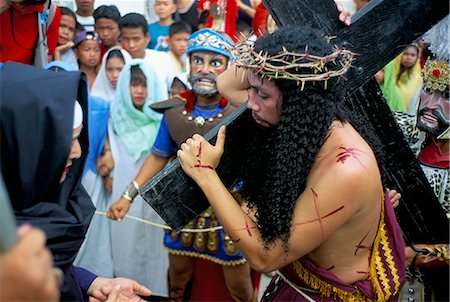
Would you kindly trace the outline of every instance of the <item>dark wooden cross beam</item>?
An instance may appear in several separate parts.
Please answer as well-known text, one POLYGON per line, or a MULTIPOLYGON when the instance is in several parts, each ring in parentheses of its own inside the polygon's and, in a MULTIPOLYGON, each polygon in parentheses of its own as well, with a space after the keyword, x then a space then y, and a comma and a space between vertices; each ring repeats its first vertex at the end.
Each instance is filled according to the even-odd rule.
MULTIPOLYGON (((342 82, 336 91, 337 99, 342 98, 347 112, 361 132, 374 134, 376 141, 370 141, 376 152, 389 186, 402 192, 402 201, 397 211, 399 220, 408 242, 439 242, 448 239, 448 221, 420 168, 419 164, 406 144, 376 83, 373 79, 373 75, 401 52, 403 48, 414 40, 448 14, 448 4, 443 1, 396 0, 374 1, 353 17, 351 27, 346 27, 338 21, 338 13, 333 0, 314 1, 296 0, 287 1, 263 0, 279 26, 294 25, 304 25, 322 30, 322 34, 329 36, 336 36, 336 43, 359 54, 353 68, 346 75, 347 80, 342 82)), ((178 161, 175 161, 140 190, 141 195, 162 217, 173 229, 179 229, 209 206, 201 191, 197 187, 180 169, 178 161)), ((245 148, 236 148, 241 144, 245 144, 242 135, 243 120, 252 117, 243 109, 233 115, 222 124, 233 123, 228 126, 226 148, 218 172, 225 184, 231 187, 238 175, 231 175, 230 162, 238 161, 245 148)), ((208 134, 208 139, 214 137, 218 129, 218 126, 208 134)))

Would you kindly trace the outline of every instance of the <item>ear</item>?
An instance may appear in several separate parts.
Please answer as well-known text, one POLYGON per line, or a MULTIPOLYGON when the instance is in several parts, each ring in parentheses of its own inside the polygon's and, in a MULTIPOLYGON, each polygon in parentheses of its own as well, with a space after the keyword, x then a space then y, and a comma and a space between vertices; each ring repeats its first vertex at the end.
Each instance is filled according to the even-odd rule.
POLYGON ((167 36, 166 40, 167 44, 169 47, 170 48, 172 48, 172 38, 168 36, 167 36))
POLYGON ((75 54, 77 59, 79 59, 79 51, 77 47, 74 47, 73 50, 75 54))
POLYGON ((175 14, 176 10, 177 12, 177 8, 176 4, 172 3, 171 13, 172 15, 175 14))
POLYGON ((150 41, 150 34, 147 32, 145 35, 146 45, 148 45, 150 41))

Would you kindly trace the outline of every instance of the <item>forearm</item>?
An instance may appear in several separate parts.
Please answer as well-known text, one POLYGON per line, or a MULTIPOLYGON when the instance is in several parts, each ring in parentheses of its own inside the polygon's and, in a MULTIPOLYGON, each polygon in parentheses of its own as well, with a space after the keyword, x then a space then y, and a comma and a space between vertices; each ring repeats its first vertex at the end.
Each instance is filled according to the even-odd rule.
POLYGON ((239 247, 240 251, 242 252, 252 268, 258 271, 272 271, 273 267, 271 267, 274 262, 274 258, 279 258, 277 255, 277 249, 272 249, 269 254, 261 243, 261 235, 256 224, 237 202, 221 181, 216 172, 211 172, 211 175, 203 182, 198 184, 203 191, 225 231, 239 247))
POLYGON ((252 18, 254 18, 255 14, 255 9, 241 2, 240 6, 239 4, 239 9, 245 13, 252 18))
POLYGON ((247 79, 248 77, 248 71, 233 64, 226 70, 218 76, 217 86, 220 94, 231 102, 234 106, 238 107, 248 99, 248 90, 250 87, 247 79))
POLYGON ((134 180, 141 187, 157 174, 157 173, 161 171, 167 163, 168 159, 157 156, 152 153, 147 157, 147 158, 144 163, 141 167, 139 171, 134 180))

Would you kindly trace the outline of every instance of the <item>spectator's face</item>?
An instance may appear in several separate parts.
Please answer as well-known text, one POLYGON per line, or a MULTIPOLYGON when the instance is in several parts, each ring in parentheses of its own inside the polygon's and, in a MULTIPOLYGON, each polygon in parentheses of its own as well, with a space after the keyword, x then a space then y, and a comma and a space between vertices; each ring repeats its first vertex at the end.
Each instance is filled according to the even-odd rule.
POLYGON ((187 47, 187 41, 190 35, 189 33, 179 33, 175 34, 167 40, 169 47, 174 54, 179 57, 180 57, 186 53, 187 47))
POLYGON ((94 6, 94 0, 76 0, 76 2, 77 8, 81 10, 82 11, 89 11, 93 10, 94 6))
POLYGON ((450 107, 449 88, 447 85, 446 91, 442 92, 438 90, 434 90, 429 88, 424 88, 421 93, 417 119, 417 127, 422 130, 437 136, 449 127, 450 123, 450 107))
POLYGON ((58 35, 58 40, 57 44, 59 45, 63 45, 69 42, 74 40, 74 38, 76 30, 76 22, 74 18, 68 15, 62 15, 61 18, 59 30, 58 35))
POLYGON ((66 162, 65 168, 63 172, 62 176, 60 180, 60 183, 64 182, 69 171, 71 166, 72 166, 73 160, 80 158, 82 153, 81 148, 79 141, 79 137, 81 133, 82 128, 82 124, 80 126, 73 130, 73 137, 71 149, 69 156, 66 162))
POLYGON ((253 117, 257 123, 265 127, 271 127, 278 124, 282 109, 283 97, 281 92, 273 80, 270 81, 266 78, 262 79, 258 76, 251 72, 248 77, 248 81, 251 87, 248 92, 249 93, 247 106, 252 112, 253 117))
POLYGON ((111 57, 113 58, 108 59, 106 63, 105 70, 106 75, 108 79, 111 83, 114 88, 116 88, 118 80, 120 73, 123 68, 125 64, 123 60, 121 58, 115 57, 111 57))
POLYGON ((122 28, 121 33, 121 42, 124 49, 128 51, 133 58, 145 58, 145 51, 146 47, 149 42, 150 38, 149 33, 145 34, 141 28, 122 28))
POLYGON ((190 82, 194 92, 199 95, 210 97, 214 96, 218 93, 216 81, 217 76, 224 72, 227 67, 227 58, 223 55, 207 51, 197 51, 190 54, 190 71, 189 82, 190 82))
POLYGON ((140 82, 133 82, 133 80, 130 84, 130 92, 133 104, 138 110, 142 110, 143 107, 145 103, 147 96, 147 88, 146 83, 140 82))
POLYGON ((402 57, 402 61, 401 63, 404 67, 409 68, 413 67, 416 62, 418 58, 418 52, 416 48, 411 46, 412 47, 408 47, 403 53, 402 57))
POLYGON ((120 32, 118 24, 114 20, 105 18, 99 18, 95 23, 95 30, 98 34, 101 41, 102 41, 103 45, 109 48, 114 46, 118 44, 118 38, 120 34, 120 32))
POLYGON ((95 40, 86 40, 82 42, 81 42, 76 50, 76 54, 79 60, 80 64, 89 67, 96 67, 100 62, 100 48, 98 42, 95 40))
POLYGON ((156 0, 155 5, 155 11, 158 16, 161 20, 165 20, 171 18, 172 16, 176 11, 176 6, 173 2, 172 0, 156 0))

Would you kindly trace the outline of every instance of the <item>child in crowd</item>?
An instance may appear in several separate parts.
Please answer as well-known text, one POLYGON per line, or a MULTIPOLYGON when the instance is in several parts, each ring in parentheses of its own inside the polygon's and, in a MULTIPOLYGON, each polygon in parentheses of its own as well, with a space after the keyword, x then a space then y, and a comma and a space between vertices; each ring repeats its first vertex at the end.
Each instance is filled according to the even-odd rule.
POLYGON ((75 0, 77 8, 76 12, 76 17, 78 22, 88 31, 93 31, 95 30, 94 25, 95 21, 93 16, 94 10, 94 4, 95 0, 75 0))
POLYGON ((186 60, 187 40, 191 33, 191 29, 190 25, 182 21, 178 21, 171 24, 169 28, 169 38, 167 39, 167 43, 169 47, 170 64, 173 66, 173 70, 176 75, 182 73, 186 73, 186 60))
POLYGON ((148 26, 148 30, 150 35, 150 42, 147 46, 147 48, 162 51, 168 51, 168 47, 167 40, 169 33, 169 27, 173 21, 173 15, 176 11, 176 6, 174 0, 155 0, 155 11, 159 18, 159 21, 153 23, 148 26))
POLYGON ((78 59, 79 70, 84 72, 87 75, 89 87, 91 88, 94 82, 97 75, 97 68, 100 62, 100 45, 97 37, 95 32, 90 32, 82 31, 76 35, 75 44, 75 53, 78 59))
POLYGON ((101 57, 112 47, 119 45, 119 37, 120 33, 119 26, 119 21, 121 16, 118 8, 114 5, 100 5, 94 12, 95 26, 95 30, 98 34, 101 42, 100 46, 101 50, 101 57))
POLYGON ((170 85, 171 85, 174 75, 174 71, 172 70, 172 66, 168 66, 167 62, 170 60, 168 53, 151 49, 147 49, 146 47, 149 42, 150 38, 148 31, 148 25, 146 19, 142 14, 134 13, 128 13, 122 17, 119 23, 119 27, 121 32, 121 43, 123 48, 134 58, 141 58, 148 62, 158 71, 157 76, 160 83, 160 87, 165 90, 165 97, 159 100, 167 99, 170 85))
POLYGON ((73 11, 66 7, 60 7, 61 19, 59 28, 57 46, 55 49, 53 60, 59 60, 64 61, 70 65, 74 70, 78 70, 79 68, 76 56, 72 48, 74 45, 74 41, 77 25, 76 17, 73 11))

